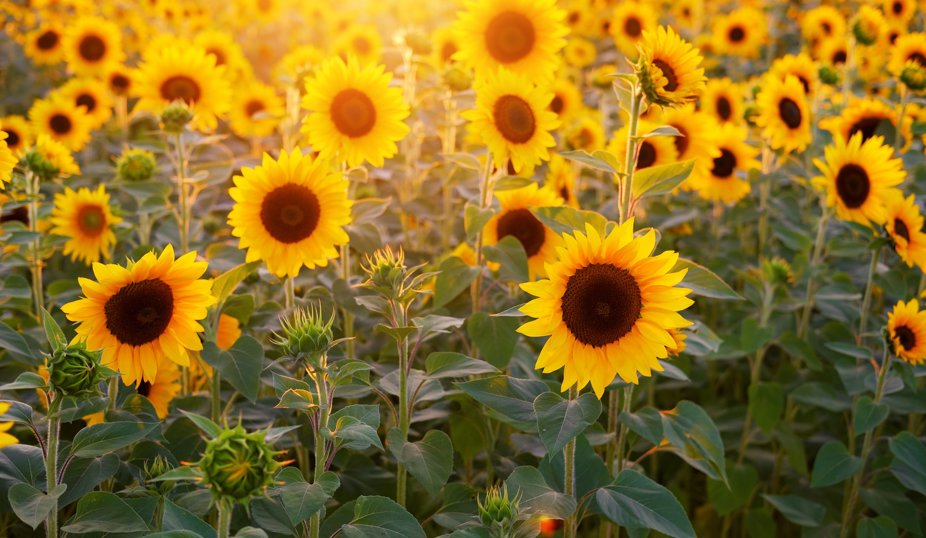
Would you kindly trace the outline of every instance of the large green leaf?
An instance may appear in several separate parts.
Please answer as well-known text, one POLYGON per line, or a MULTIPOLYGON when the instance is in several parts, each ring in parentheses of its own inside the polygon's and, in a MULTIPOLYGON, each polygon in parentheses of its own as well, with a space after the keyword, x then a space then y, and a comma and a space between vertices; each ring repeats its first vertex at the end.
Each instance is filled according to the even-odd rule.
POLYGON ((521 321, 516 318, 491 316, 483 312, 477 312, 467 319, 466 326, 468 335, 475 343, 481 355, 492 365, 500 369, 506 368, 516 347, 519 336, 516 330, 521 321))
POLYGON ((146 437, 159 427, 161 423, 147 423, 127 421, 121 421, 93 425, 80 430, 75 436, 71 446, 71 452, 75 457, 90 458, 107 454, 125 447, 146 437))
POLYGON ((257 340, 250 336, 241 336, 232 347, 225 351, 221 350, 212 342, 205 342, 202 357, 206 362, 220 373, 223 380, 227 381, 239 392, 252 402, 256 401, 260 385, 260 378, 264 365, 264 348, 257 340))
POLYGON ((744 298, 736 292, 722 279, 717 275, 705 267, 685 258, 680 258, 672 271, 678 271, 687 268, 687 272, 681 285, 691 289, 693 294, 711 298, 729 300, 741 300, 744 298))
POLYGON ((349 523, 343 525, 340 529, 340 535, 346 538, 427 538, 417 519, 402 507, 390 499, 379 496, 360 496, 353 505, 353 516, 349 523))
POLYGON ((428 376, 436 379, 449 378, 463 378, 471 375, 490 374, 496 374, 500 373, 498 369, 484 361, 467 356, 460 353, 445 351, 433 352, 427 357, 425 365, 428 376))
POLYGON ((677 449, 676 453, 690 464, 705 473, 711 478, 726 481, 725 451, 722 439, 716 425, 709 415, 699 405, 683 399, 674 409, 662 413, 664 434, 670 443, 677 449))
POLYGON ((29 484, 20 482, 12 486, 9 491, 9 501, 15 514, 26 524, 35 529, 42 523, 55 506, 55 502, 67 489, 66 484, 57 485, 50 495, 48 495, 29 484))
POLYGON ((549 391, 548 384, 538 380, 523 379, 506 376, 494 376, 456 384, 461 390, 496 413, 501 417, 510 422, 532 428, 536 427, 536 415, 533 408, 533 401, 542 393, 549 391))
POLYGON ((242 264, 232 268, 215 278, 212 284, 212 293, 216 298, 219 304, 223 303, 234 291, 237 286, 255 270, 260 266, 261 262, 256 261, 248 263, 242 264))
POLYGON ((833 440, 822 446, 815 458, 811 478, 811 487, 824 487, 840 483, 855 474, 863 464, 860 458, 849 453, 845 445, 841 441, 833 440))
POLYGON ((494 262, 499 264, 499 271, 502 278, 509 281, 516 282, 524 282, 529 280, 528 265, 528 260, 523 246, 517 238, 513 236, 505 236, 497 244, 484 246, 484 252, 487 260, 494 262))
POLYGON ((119 467, 120 463, 119 457, 113 453, 96 458, 89 459, 83 458, 76 458, 70 462, 63 477, 63 483, 67 484, 67 491, 59 500, 59 504, 62 508, 75 501, 92 490, 101 483, 114 475, 119 467))
POLYGON ((532 213, 552 230, 558 234, 566 233, 571 234, 577 231, 585 233, 587 223, 600 232, 604 230, 608 220, 598 212, 577 209, 564 205, 562 206, 533 208, 532 213))
POLYGON ((469 287, 478 274, 480 269, 468 265, 458 257, 452 255, 440 264, 435 282, 433 302, 436 309, 448 303, 469 287))
POLYGON ((635 198, 641 198, 647 196, 663 194, 670 192, 686 180, 693 170, 694 160, 690 160, 662 165, 648 167, 634 172, 632 191, 635 198))
POLYGON ((905 486, 926 496, 926 446, 911 433, 905 431, 889 440, 890 449, 894 456, 890 469, 893 475, 905 486))
POLYGON ((614 523, 630 529, 651 529, 674 538, 696 538, 694 530, 683 507, 669 490, 635 470, 623 470, 612 485, 598 489, 595 495, 595 503, 598 510, 614 523))
POLYGON ((762 431, 768 434, 773 430, 784 410, 785 404, 785 398, 784 391, 781 385, 775 382, 760 382, 750 385, 748 390, 749 404, 749 409, 756 423, 762 431))
POLYGON ((746 504, 751 497, 752 491, 759 482, 759 476, 755 467, 747 464, 738 464, 729 467, 727 471, 728 477, 728 485, 721 481, 709 479, 707 488, 709 500, 719 515, 724 516, 733 512, 746 504))
POLYGON ((97 532, 112 533, 146 532, 149 528, 144 519, 132 507, 119 497, 111 493, 105 492, 91 492, 82 498, 77 505, 77 512, 67 525, 61 529, 71 534, 81 534, 97 532))
POLYGON ((898 534, 898 528, 896 523, 888 517, 882 516, 874 518, 862 518, 857 525, 856 538, 897 538, 898 534))
POLYGON ((866 395, 861 397, 857 400, 853 418, 854 424, 854 428, 856 436, 861 435, 872 430, 883 422, 888 416, 890 412, 890 408, 886 404, 880 403, 875 403, 871 397, 866 395))
POLYGON ((453 471, 453 447, 450 437, 441 430, 430 430, 422 440, 413 443, 406 440, 398 428, 392 428, 387 435, 387 444, 390 451, 399 462, 405 465, 408 470, 421 484, 430 495, 435 496, 446 483, 453 471))
POLYGON ((562 398, 559 394, 552 392, 546 392, 537 396, 533 403, 533 407, 537 417, 538 432, 543 443, 549 453, 555 453, 563 450, 567 443, 583 432, 586 428, 597 421, 602 409, 600 400, 593 393, 584 393, 575 400, 562 398))
POLYGON ((295 468, 285 469, 277 478, 277 482, 281 481, 283 476, 290 475, 291 480, 273 489, 269 495, 278 496, 291 522, 294 526, 306 520, 323 508, 326 502, 340 486, 340 481, 335 473, 330 472, 324 472, 317 483, 310 484, 302 480, 301 473, 295 468))
POLYGON ((822 523, 826 513, 826 509, 823 505, 805 498, 795 495, 772 495, 762 494, 763 498, 767 501, 788 520, 797 525, 805 527, 819 527, 822 523))
POLYGON ((545 480, 542 474, 537 468, 526 466, 516 467, 505 482, 511 496, 520 495, 520 506, 526 513, 549 516, 562 519, 571 515, 575 510, 577 505, 575 499, 553 489, 545 480))

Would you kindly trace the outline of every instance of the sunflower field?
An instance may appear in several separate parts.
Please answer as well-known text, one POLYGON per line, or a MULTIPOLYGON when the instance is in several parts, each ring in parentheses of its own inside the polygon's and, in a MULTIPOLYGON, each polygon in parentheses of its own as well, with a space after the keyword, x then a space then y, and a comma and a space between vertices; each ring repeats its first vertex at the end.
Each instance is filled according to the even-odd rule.
POLYGON ((926 302, 926 0, 0 0, 0 537, 95 538, 890 538, 926 536, 926 302))

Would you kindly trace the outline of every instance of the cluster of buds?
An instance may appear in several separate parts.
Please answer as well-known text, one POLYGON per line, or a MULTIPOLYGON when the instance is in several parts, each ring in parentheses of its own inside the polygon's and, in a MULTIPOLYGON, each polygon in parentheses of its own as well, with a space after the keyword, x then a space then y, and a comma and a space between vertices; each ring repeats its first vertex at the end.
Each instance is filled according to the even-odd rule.
POLYGON ((335 316, 333 311, 327 322, 323 318, 320 306, 315 305, 308 308, 299 308, 288 318, 281 318, 281 333, 274 333, 273 344, 280 347, 284 355, 298 362, 316 365, 320 357, 326 354, 336 342, 333 338, 332 327, 335 316))
POLYGON ((123 181, 138 182, 150 180, 153 176, 156 170, 156 160, 154 154, 143 149, 131 148, 124 151, 120 156, 116 163, 117 176, 123 181))
POLYGON ((88 351, 83 341, 57 349, 47 358, 48 384, 51 391, 60 396, 85 399, 101 395, 101 383, 117 373, 101 364, 101 351, 88 351))
POLYGON ((268 486, 272 485, 275 475, 282 465, 274 458, 281 453, 273 449, 266 439, 266 430, 249 433, 239 424, 233 428, 226 427, 218 436, 208 441, 201 460, 195 464, 202 476, 202 484, 209 488, 216 501, 246 503, 253 497, 262 495, 268 486))

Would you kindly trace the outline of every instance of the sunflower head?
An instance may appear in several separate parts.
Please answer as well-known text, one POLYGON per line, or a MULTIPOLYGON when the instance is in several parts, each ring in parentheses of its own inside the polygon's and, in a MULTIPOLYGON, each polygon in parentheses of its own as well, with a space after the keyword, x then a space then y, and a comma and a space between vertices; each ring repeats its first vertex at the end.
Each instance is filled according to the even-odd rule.
POLYGON ((909 89, 914 92, 921 92, 926 90, 926 66, 920 64, 912 61, 907 61, 899 75, 900 81, 909 89))
POLYGON ((88 351, 84 342, 78 342, 54 351, 47 360, 48 382, 50 389, 61 396, 82 399, 87 399, 101 394, 100 384, 116 373, 101 364, 101 351, 88 351))
POLYGON ((202 484, 208 488, 216 500, 232 503, 246 503, 253 497, 260 496, 272 483, 280 464, 275 458, 279 453, 266 441, 266 431, 247 432, 240 424, 232 428, 226 428, 215 438, 208 440, 202 458, 196 465, 202 474, 202 484))
POLYGON ((926 311, 920 311, 917 299, 912 299, 908 302, 899 301, 888 314, 887 331, 887 337, 893 348, 894 354, 905 362, 916 365, 926 362, 926 311))
POLYGON ((166 106, 161 113, 160 119, 162 128, 166 133, 173 134, 180 134, 192 120, 194 116, 192 109, 183 100, 175 100, 166 106))
POLYGON ((49 181, 57 177, 64 177, 81 173, 70 151, 60 143, 45 134, 40 134, 37 138, 35 144, 27 150, 23 158, 23 162, 30 171, 44 181, 49 181))
POLYGON ((273 343, 281 348, 284 355, 298 362, 313 365, 317 363, 319 357, 329 351, 333 341, 333 335, 332 328, 335 316, 334 311, 326 321, 319 305, 314 305, 307 308, 296 309, 291 316, 281 318, 281 333, 276 333, 273 343))
MULTIPOLYGON (((497 486, 488 489, 484 496, 477 497, 477 502, 479 517, 484 526, 491 528, 498 528, 502 530, 510 530, 519 519, 520 511, 520 493, 512 497, 509 493, 507 485, 497 486)), ((502 536, 509 536, 509 534, 502 534, 502 536)))
POLYGON ((644 31, 642 42, 638 46, 640 54, 635 69, 644 93, 650 103, 666 107, 673 107, 696 101, 704 88, 704 69, 700 66, 702 58, 696 49, 684 40, 671 28, 660 26, 654 31, 644 31))
POLYGON ((156 160, 154 154, 149 151, 138 148, 129 148, 122 153, 116 162, 117 175, 122 181, 135 182, 148 181, 153 177, 156 171, 156 160))

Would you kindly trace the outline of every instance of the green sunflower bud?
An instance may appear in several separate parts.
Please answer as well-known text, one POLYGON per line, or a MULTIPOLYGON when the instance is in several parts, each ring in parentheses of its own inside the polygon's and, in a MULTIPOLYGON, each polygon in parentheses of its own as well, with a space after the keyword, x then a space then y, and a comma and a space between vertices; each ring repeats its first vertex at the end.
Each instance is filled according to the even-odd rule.
POLYGON ((100 364, 101 351, 87 351, 84 343, 78 343, 66 347, 53 353, 47 360, 47 366, 49 378, 48 382, 52 391, 63 396, 86 399, 101 394, 100 384, 111 376, 114 372, 100 364))
POLYGON ((868 46, 872 45, 877 41, 878 35, 877 27, 874 27, 870 21, 859 19, 854 22, 852 29, 853 34, 860 45, 868 46))
POLYGON ((764 279, 771 284, 785 286, 793 284, 795 278, 790 264, 784 259, 780 257, 775 257, 762 262, 762 271, 764 279))
POLYGON ((479 517, 484 526, 493 529, 510 529, 515 525, 519 518, 519 498, 510 499, 507 485, 502 485, 504 486, 491 488, 487 491, 484 499, 477 499, 479 517))
POLYGON ((831 85, 835 85, 839 83, 840 77, 839 72, 831 66, 825 65, 820 67, 818 74, 820 79, 824 84, 831 85))
POLYGON ((117 161, 116 166, 118 177, 124 181, 137 182, 150 180, 154 175, 156 168, 156 160, 154 154, 145 150, 136 148, 132 148, 123 152, 117 161))
POLYGON ((218 501, 238 502, 245 503, 251 498, 263 494, 264 490, 273 483, 273 479, 281 464, 274 459, 280 452, 275 451, 266 440, 266 431, 248 433, 241 425, 232 428, 227 428, 216 437, 208 441, 202 458, 197 464, 203 476, 202 484, 210 489, 214 498, 218 501))
POLYGON ((424 33, 416 31, 412 31, 405 35, 405 43, 415 54, 423 56, 431 53, 431 44, 428 35, 424 33))
POLYGON ((472 84, 472 77, 464 70, 458 67, 451 67, 444 72, 443 78, 445 83, 452 91, 461 92, 470 88, 472 84))
POLYGON ((916 62, 910 61, 905 64, 900 76, 901 82, 911 90, 915 92, 923 91, 926 87, 926 68, 923 67, 916 62))
POLYGON ((367 274, 369 280, 364 284, 388 297, 397 298, 403 295, 403 285, 408 274, 403 250, 399 249, 398 253, 392 252, 394 251, 388 246, 376 251, 372 257, 368 256, 363 269, 367 274))
POLYGON ((274 344, 282 348, 283 354, 296 360, 310 362, 314 362, 330 348, 333 340, 332 326, 334 319, 334 312, 327 321, 323 319, 320 306, 315 305, 307 309, 297 309, 292 315, 291 319, 281 319, 282 328, 281 333, 275 333, 274 344))
POLYGON ((182 132, 184 128, 193 118, 193 112, 183 101, 175 101, 166 107, 161 114, 161 122, 165 132, 173 134, 178 134, 182 132))
POLYGON ((58 167, 33 147, 24 154, 22 163, 34 174, 44 181, 48 181, 57 177, 60 171, 58 167))

